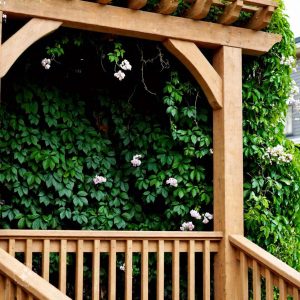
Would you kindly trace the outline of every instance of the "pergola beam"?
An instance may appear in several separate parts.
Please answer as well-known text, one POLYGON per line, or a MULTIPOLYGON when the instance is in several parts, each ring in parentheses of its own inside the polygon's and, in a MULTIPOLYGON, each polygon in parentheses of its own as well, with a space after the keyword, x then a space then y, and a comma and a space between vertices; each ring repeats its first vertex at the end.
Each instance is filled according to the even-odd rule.
POLYGON ((0 5, 0 9, 10 15, 15 15, 21 17, 31 17, 54 20, 63 23, 62 26, 92 31, 114 34, 158 41, 163 41, 167 39, 176 39, 189 41, 195 43, 199 46, 206 48, 217 48, 221 46, 229 46, 243 49, 243 53, 257 55, 265 53, 276 43, 281 39, 280 35, 274 34, 242 28, 222 25, 208 22, 191 20, 186 18, 171 16, 165 16, 160 14, 142 11, 131 10, 131 9, 83 1, 49 0, 38 1, 34 0, 10 0, 0 5))

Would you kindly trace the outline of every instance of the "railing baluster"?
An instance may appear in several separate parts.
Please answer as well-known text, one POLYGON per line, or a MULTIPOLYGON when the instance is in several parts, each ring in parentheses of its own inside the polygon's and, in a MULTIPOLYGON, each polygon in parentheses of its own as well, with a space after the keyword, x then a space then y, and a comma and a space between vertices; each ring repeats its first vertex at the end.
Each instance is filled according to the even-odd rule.
POLYGON ((172 261, 172 300, 179 300, 180 298, 180 270, 179 259, 180 261, 179 253, 180 241, 178 240, 174 240, 173 244, 172 261))
POLYGON ((299 289, 297 287, 293 287, 293 300, 299 300, 299 289))
POLYGON ((282 300, 286 300, 287 296, 286 285, 283 279, 281 278, 279 278, 279 293, 280 291, 279 299, 282 300))
POLYGON ((209 240, 205 240, 204 242, 203 253, 203 300, 209 300, 210 298, 210 242, 209 240))
POLYGON ((159 240, 158 242, 157 261, 157 300, 164 300, 164 242, 163 240, 159 240))
POLYGON ((242 294, 241 296, 241 300, 248 300, 248 271, 247 258, 245 254, 241 251, 240 252, 240 264, 241 282, 241 290, 242 294))
POLYGON ((266 268, 265 271, 266 287, 266 300, 273 300, 274 295, 273 294, 273 285, 272 274, 268 268, 266 268))
POLYGON ((100 240, 94 240, 93 247, 93 263, 92 274, 93 278, 92 279, 92 299, 95 300, 99 300, 100 298, 100 253, 100 240))
MULTIPOLYGON (((12 286, 12 281, 8 278, 6 278, 5 281, 5 287, 6 285, 5 294, 5 299, 13 299, 14 293, 13 284, 12 286)), ((8 244, 8 253, 14 257, 15 257, 15 239, 9 239, 8 244)))
POLYGON ((45 280, 49 281, 49 271, 50 253, 50 240, 44 240, 43 243, 42 261, 42 276, 45 280))
POLYGON ((110 241, 109 258, 109 300, 115 300, 116 298, 116 240, 112 240, 110 241))
POLYGON ((194 300, 195 298, 195 242, 194 240, 190 240, 189 242, 188 253, 188 300, 194 300))
POLYGON ((77 242, 76 261, 76 270, 75 289, 75 296, 76 300, 82 300, 83 298, 83 240, 78 240, 77 242))
POLYGON ((21 286, 17 286, 16 289, 16 300, 22 300, 23 298, 23 293, 21 288, 19 287, 21 286))
POLYGON ((261 282, 260 267, 255 259, 254 258, 252 262, 253 274, 253 300, 261 300, 261 282))
POLYGON ((32 269, 32 239, 27 239, 26 241, 25 258, 25 264, 28 268, 32 269))
POLYGON ((67 240, 61 240, 60 245, 60 249, 59 268, 59 288, 62 293, 66 293, 66 276, 67 258, 67 240))
MULTIPOLYGON (((32 269, 32 239, 27 239, 26 241, 25 258, 25 264, 28 268, 32 269)), ((33 299, 33 296, 30 294, 28 294, 28 298, 26 299, 31 300, 33 299)))
POLYGON ((132 240, 127 240, 126 245, 125 264, 125 300, 132 300, 132 240))
POLYGON ((142 262, 141 267, 142 271, 141 278, 141 300, 148 300, 148 259, 149 261, 148 254, 148 240, 143 240, 142 243, 142 262))

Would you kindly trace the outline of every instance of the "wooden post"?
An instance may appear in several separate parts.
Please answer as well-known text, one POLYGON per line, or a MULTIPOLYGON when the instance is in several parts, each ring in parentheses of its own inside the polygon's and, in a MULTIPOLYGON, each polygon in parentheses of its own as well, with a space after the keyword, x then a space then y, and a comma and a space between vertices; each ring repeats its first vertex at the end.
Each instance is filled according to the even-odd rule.
POLYGON ((229 300, 242 299, 240 295, 239 272, 239 266, 233 249, 229 242, 228 236, 235 233, 243 235, 243 165, 242 142, 242 49, 224 46, 217 51, 214 57, 213 63, 214 67, 221 77, 223 81, 223 108, 218 110, 213 110, 213 130, 214 152, 214 230, 222 231, 224 235, 219 251, 215 258, 214 271, 215 281, 215 299, 229 300))

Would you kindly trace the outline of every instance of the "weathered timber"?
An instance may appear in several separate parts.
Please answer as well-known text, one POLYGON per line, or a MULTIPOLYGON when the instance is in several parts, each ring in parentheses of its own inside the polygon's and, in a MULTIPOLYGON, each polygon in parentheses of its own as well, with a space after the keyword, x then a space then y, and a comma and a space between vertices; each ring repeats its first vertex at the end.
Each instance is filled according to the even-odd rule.
POLYGON ((7 14, 12 14, 21 17, 34 17, 55 20, 63 23, 63 26, 74 28, 146 39, 160 41, 170 38, 191 41, 202 47, 209 48, 216 48, 220 46, 229 46, 241 48, 244 53, 258 55, 267 52, 273 45, 282 39, 279 35, 242 28, 228 26, 207 22, 190 20, 190 19, 172 16, 167 16, 149 12, 132 10, 127 8, 116 7, 83 1, 47 0, 40 1, 32 0, 11 0, 6 2, 5 6, 0 5, 0 10, 5 10, 7 14))

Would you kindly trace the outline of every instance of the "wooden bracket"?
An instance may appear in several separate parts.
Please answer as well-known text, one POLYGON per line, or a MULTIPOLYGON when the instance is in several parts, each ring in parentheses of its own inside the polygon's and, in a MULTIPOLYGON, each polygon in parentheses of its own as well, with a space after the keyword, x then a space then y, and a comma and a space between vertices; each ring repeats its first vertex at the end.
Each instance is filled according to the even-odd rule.
POLYGON ((234 23, 239 17, 241 11, 243 7, 243 0, 236 0, 231 4, 226 7, 223 14, 222 14, 218 20, 218 22, 222 24, 227 25, 234 23))
POLYGON ((18 31, 0 46, 0 78, 4 77, 8 71, 21 54, 30 46, 41 38, 59 28, 63 22, 34 18, 27 23, 18 31))
POLYGON ((166 48, 176 57, 183 63, 192 74, 203 90, 213 110, 216 110, 222 108, 222 99, 223 95, 222 88, 222 80, 219 74, 215 70, 202 53, 199 49, 195 43, 180 40, 172 39, 168 39, 163 43, 166 48))
POLYGON ((267 7, 260 8, 252 17, 246 27, 250 29, 256 30, 260 30, 265 28, 266 27, 267 27, 271 20, 273 12, 274 12, 275 8, 274 6, 265 6, 267 7))
POLYGON ((192 6, 186 11, 185 16, 186 17, 194 19, 201 19, 205 18, 208 14, 211 6, 213 2, 213 0, 196 0, 192 6))

